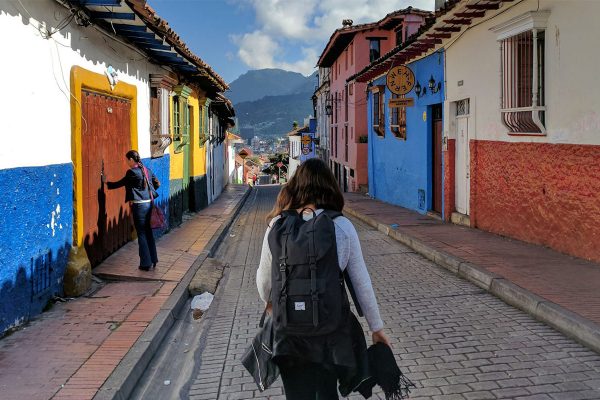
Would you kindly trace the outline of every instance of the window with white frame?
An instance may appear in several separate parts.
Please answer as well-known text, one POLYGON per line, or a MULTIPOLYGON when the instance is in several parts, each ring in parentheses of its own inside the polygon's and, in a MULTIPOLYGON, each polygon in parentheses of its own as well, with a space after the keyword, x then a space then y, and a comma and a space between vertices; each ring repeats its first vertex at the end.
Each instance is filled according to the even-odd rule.
POLYGON ((539 11, 523 14, 491 29, 497 33, 500 44, 501 66, 501 113, 502 121, 512 134, 546 134, 545 122, 546 118, 545 95, 545 30, 549 11, 539 11))

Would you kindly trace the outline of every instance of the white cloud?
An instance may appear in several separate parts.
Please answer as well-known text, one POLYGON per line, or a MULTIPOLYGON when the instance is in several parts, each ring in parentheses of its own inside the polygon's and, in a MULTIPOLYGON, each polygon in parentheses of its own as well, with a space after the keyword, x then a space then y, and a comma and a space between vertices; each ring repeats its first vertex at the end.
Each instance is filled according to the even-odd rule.
POLYGON ((319 54, 316 48, 304 47, 301 50, 301 58, 295 62, 283 61, 284 52, 282 46, 269 35, 261 31, 255 31, 239 36, 233 36, 232 39, 238 46, 238 55, 242 62, 252 69, 275 68, 298 72, 307 75, 311 74, 314 70, 315 62, 319 54))
POLYGON ((317 60, 327 41, 336 28, 340 28, 343 19, 352 19, 355 24, 375 21, 380 19, 390 12, 410 6, 423 9, 433 9, 434 0, 236 0, 254 8, 259 29, 232 39, 239 47, 238 56, 249 68, 281 68, 309 74, 313 71, 317 60), (302 59, 295 62, 289 62, 289 55, 284 52, 284 48, 292 47, 301 46, 302 59))
POLYGON ((268 35, 260 31, 253 31, 255 32, 245 34, 240 37, 235 37, 234 42, 239 46, 238 55, 243 62, 251 68, 274 68, 274 57, 281 51, 279 44, 268 35))

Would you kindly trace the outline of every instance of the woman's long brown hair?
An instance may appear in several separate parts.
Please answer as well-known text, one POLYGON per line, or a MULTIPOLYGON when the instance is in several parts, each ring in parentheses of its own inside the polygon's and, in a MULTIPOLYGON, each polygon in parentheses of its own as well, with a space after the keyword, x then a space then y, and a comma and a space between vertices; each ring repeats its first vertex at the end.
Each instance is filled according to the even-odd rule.
POLYGON ((294 210, 299 209, 309 204, 313 204, 318 208, 340 211, 344 208, 344 197, 333 174, 327 165, 320 159, 314 158, 306 161, 300 165, 290 180, 282 187, 272 211, 267 215, 268 220, 282 213, 282 211, 291 209, 294 210))

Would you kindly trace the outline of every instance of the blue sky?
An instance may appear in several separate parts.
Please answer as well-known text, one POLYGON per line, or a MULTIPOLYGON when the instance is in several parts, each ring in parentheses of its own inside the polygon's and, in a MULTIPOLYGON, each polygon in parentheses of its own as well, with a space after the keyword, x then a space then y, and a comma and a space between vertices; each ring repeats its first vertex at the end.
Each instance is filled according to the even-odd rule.
POLYGON ((314 71, 314 65, 333 31, 341 26, 341 20, 348 18, 353 19, 355 24, 379 20, 388 13, 409 6, 429 10, 433 9, 434 0, 148 0, 149 4, 164 18, 194 52, 213 67, 228 83, 250 69, 279 68, 298 72, 308 75, 314 71))

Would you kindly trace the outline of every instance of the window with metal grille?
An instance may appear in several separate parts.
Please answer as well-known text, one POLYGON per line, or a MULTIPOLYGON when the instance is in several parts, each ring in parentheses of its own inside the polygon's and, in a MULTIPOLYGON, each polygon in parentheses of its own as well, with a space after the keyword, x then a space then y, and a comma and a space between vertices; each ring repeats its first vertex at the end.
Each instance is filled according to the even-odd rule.
POLYGON ((199 137, 198 135, 199 141, 199 146, 201 147, 205 145, 207 139, 206 134, 207 129, 206 126, 207 121, 206 123, 207 117, 206 119, 207 109, 209 107, 201 106, 199 108, 199 125, 198 129, 199 137))
POLYGON ((345 70, 349 69, 348 68, 349 49, 347 47, 344 53, 345 53, 345 70))
POLYGON ((338 156, 338 129, 336 126, 334 129, 334 134, 335 136, 334 138, 335 154, 336 159, 338 156))
POLYGON ((185 108, 184 117, 184 134, 185 136, 189 136, 191 131, 191 122, 190 124, 192 114, 193 112, 193 108, 189 105, 188 104, 185 108))
POLYGON ((348 135, 348 125, 344 126, 344 136, 345 144, 344 142, 345 150, 345 160, 346 162, 348 161, 349 147, 348 149, 349 143, 348 145, 349 140, 348 135))
MULTIPOLYGON (((390 128, 395 137, 400 138, 398 139, 406 140, 406 107, 391 107, 390 110, 390 128)), ((400 96, 393 94, 391 98, 399 98, 400 96)))
POLYGON ((338 115, 339 111, 338 106, 338 92, 336 92, 334 98, 334 122, 337 123, 338 121, 338 115))
POLYGON ((464 100, 457 101, 456 104, 456 116, 464 116, 469 115, 470 111, 469 99, 462 99, 464 100))
POLYGON ((347 85, 344 91, 344 96, 345 120, 347 123, 348 119, 348 87, 347 85))
POLYGON ((545 122, 546 118, 545 97, 545 28, 550 11, 539 11, 529 12, 514 18, 498 26, 492 28, 498 35, 498 39, 500 43, 501 69, 501 115, 503 124, 514 134, 546 134, 545 122))
POLYGON ((173 136, 175 141, 180 141, 181 139, 180 115, 180 105, 179 96, 173 96, 173 136))
POLYGON ((334 153, 334 148, 335 144, 334 139, 334 129, 332 126, 330 129, 330 141, 329 139, 331 155, 335 154, 334 153))

